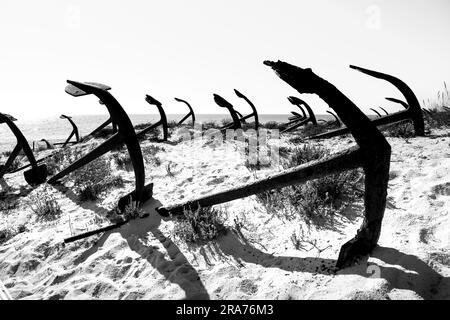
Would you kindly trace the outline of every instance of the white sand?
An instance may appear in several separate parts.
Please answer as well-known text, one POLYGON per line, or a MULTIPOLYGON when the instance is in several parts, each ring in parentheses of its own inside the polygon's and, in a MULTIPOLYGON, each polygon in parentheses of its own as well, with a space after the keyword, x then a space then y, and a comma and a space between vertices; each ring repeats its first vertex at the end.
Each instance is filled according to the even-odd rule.
MULTIPOLYGON (((97 202, 78 203, 74 192, 51 187, 63 211, 60 218, 52 222, 38 221, 27 203, 29 197, 43 186, 30 192, 21 173, 6 176, 5 181, 16 194, 22 188, 23 196, 18 197, 19 206, 8 214, 0 213, 0 226, 14 228, 25 223, 28 229, 0 246, 0 279, 14 299, 172 299, 195 298, 228 299, 450 299, 450 139, 445 131, 433 131, 434 136, 410 139, 388 138, 392 148, 391 176, 388 193, 388 201, 379 245, 371 255, 354 266, 335 273, 331 271, 341 245, 353 237, 360 224, 363 210, 362 200, 355 203, 345 214, 334 217, 327 228, 319 230, 311 229, 307 235, 320 248, 327 248, 322 252, 310 247, 300 250, 295 249, 290 239, 293 232, 298 232, 301 220, 291 222, 280 220, 267 211, 254 196, 220 205, 226 214, 226 225, 233 226, 236 219, 243 224, 241 233, 231 231, 208 245, 189 247, 173 233, 174 222, 160 217, 154 210, 156 206, 182 201, 241 184, 255 179, 255 175, 246 168, 243 154, 225 145, 214 147, 210 144, 189 142, 176 145, 145 142, 142 146, 159 145, 166 149, 157 154, 163 164, 146 163, 146 182, 154 182, 154 198, 143 209, 151 214, 148 218, 135 220, 119 229, 63 246, 63 239, 71 235, 69 220, 76 234, 106 224, 105 212, 113 207, 119 198, 134 187, 133 172, 119 171, 126 182, 125 188, 114 190, 97 202), (168 175, 166 167, 169 162, 173 176, 168 175)), ((341 137, 319 143, 336 151, 354 145, 352 138, 341 137)), ((258 170, 258 178, 279 169, 258 170)))

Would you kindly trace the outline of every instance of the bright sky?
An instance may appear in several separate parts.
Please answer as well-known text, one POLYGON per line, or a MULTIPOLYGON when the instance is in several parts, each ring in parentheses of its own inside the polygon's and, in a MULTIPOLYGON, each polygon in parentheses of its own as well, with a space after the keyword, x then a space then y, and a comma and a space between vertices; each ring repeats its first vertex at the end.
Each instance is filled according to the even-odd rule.
MULTIPOLYGON (((294 1, 231 0, 149 1, 27 0, 0 0, 0 112, 10 113, 18 118, 58 116, 62 113, 69 114, 105 113, 106 109, 90 97, 74 98, 63 92, 67 79, 105 83, 113 88, 112 92, 128 113, 156 113, 144 100, 145 94, 150 94, 163 103, 167 113, 184 113, 185 106, 173 100, 175 96, 189 101, 197 113, 225 113, 213 102, 213 93, 218 93, 235 105, 239 111, 250 111, 245 102, 234 95, 233 88, 237 88, 254 102, 260 113, 288 113, 294 109, 285 97, 296 93, 261 62, 266 59, 283 60, 302 67, 311 67, 314 72, 335 85, 365 111, 371 107, 382 106, 393 112, 400 107, 384 100, 385 96, 403 97, 391 85, 349 69, 347 65, 352 64, 392 74, 404 80, 416 93, 419 99, 435 98, 438 90, 442 90, 444 81, 450 81, 450 0, 344 0, 294 1)), ((303 96, 321 114, 328 108, 315 96, 303 96)))

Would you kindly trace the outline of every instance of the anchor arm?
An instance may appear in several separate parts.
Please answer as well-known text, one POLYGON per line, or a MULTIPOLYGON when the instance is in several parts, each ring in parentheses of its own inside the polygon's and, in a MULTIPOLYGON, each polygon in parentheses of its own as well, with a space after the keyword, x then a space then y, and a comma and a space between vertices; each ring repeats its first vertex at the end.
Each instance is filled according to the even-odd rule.
POLYGON ((48 183, 54 183, 68 173, 95 159, 100 155, 109 151, 114 147, 120 144, 125 144, 134 170, 136 188, 131 194, 120 199, 118 205, 119 209, 123 210, 130 201, 134 200, 140 203, 147 200, 151 197, 151 187, 145 186, 145 172, 142 154, 136 134, 130 119, 120 104, 108 91, 109 87, 99 84, 85 83, 68 80, 69 85, 66 88, 66 92, 74 96, 93 94, 102 101, 109 113, 111 121, 118 125, 118 132, 102 144, 79 160, 50 179, 48 183))
POLYGON ((320 178, 327 175, 339 172, 343 169, 348 170, 356 168, 362 165, 360 152, 358 148, 353 148, 326 160, 308 163, 289 169, 282 173, 278 173, 261 180, 243 185, 239 187, 230 190, 219 192, 199 198, 170 206, 163 206, 156 209, 158 213, 164 216, 182 214, 185 209, 197 210, 200 207, 206 207, 223 203, 278 188, 282 188, 294 184, 299 184, 309 180, 320 178))
POLYGON ((371 108, 369 109, 371 110, 375 113, 376 113, 379 118, 383 116, 375 109, 371 108))
MULTIPOLYGON (((241 123, 236 111, 231 104, 222 97, 217 94, 213 95, 215 103, 217 104, 221 107, 226 108, 229 112, 231 116, 233 121, 233 125, 232 128, 235 129, 241 129, 241 123)), ((223 129, 228 126, 227 124, 224 128, 220 128, 223 129)))
POLYGON ((156 106, 160 115, 160 121, 157 123, 163 126, 163 137, 162 141, 167 141, 168 137, 168 129, 167 118, 164 110, 161 103, 150 95, 146 95, 145 99, 149 104, 154 105, 156 106))
POLYGON ((389 172, 391 149, 389 144, 381 133, 376 127, 355 104, 331 84, 313 73, 311 69, 303 69, 280 61, 276 62, 267 61, 263 62, 272 68, 279 77, 300 93, 315 93, 333 109, 350 131, 359 146, 363 163, 362 168, 366 174, 365 183, 365 194, 364 198, 365 210, 363 223, 354 238, 342 246, 337 263, 338 268, 345 266, 351 262, 356 256, 368 254, 376 246, 381 230, 381 224, 385 210, 389 172))
POLYGON ((176 101, 184 103, 187 105, 190 111, 189 112, 183 119, 178 122, 178 125, 182 124, 190 115, 192 118, 192 123, 194 127, 195 121, 195 114, 192 107, 191 106, 188 102, 182 99, 178 98, 174 98, 176 101))
POLYGON ((243 120, 251 117, 254 116, 255 124, 255 130, 258 131, 259 125, 259 119, 257 110, 253 103, 244 95, 236 89, 234 89, 236 95, 240 98, 244 99, 250 106, 252 110, 252 113, 243 118, 241 116, 241 121, 243 120))
POLYGON ((424 128, 424 124, 422 112, 417 98, 414 93, 411 89, 406 83, 399 79, 391 75, 367 69, 352 65, 350 65, 350 68, 361 72, 376 78, 384 80, 389 82, 393 85, 402 93, 410 107, 408 110, 413 121, 416 135, 421 136, 425 136, 424 128))
POLYGON ((77 143, 81 141, 80 140, 78 128, 72 119, 72 118, 66 115, 62 114, 60 117, 60 118, 65 119, 67 119, 71 125, 73 129, 71 134, 64 144, 63 145, 63 149, 70 140, 71 138, 75 133, 75 138, 77 143))
POLYGON ((341 126, 341 122, 339 118, 338 119, 337 115, 332 112, 328 110, 326 112, 330 114, 334 117, 336 122, 339 127, 341 126))

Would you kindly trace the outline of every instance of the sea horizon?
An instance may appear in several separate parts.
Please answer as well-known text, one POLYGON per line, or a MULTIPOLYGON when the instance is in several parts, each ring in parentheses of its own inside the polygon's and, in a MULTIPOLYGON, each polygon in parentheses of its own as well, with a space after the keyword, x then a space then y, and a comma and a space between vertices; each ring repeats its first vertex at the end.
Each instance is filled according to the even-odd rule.
MULTIPOLYGON (((72 131, 72 127, 68 121, 57 116, 51 116, 37 119, 26 119, 24 120, 18 119, 15 123, 25 136, 31 146, 35 142, 45 139, 51 143, 60 142, 64 142, 72 131)), ((78 128, 80 136, 84 136, 88 134, 109 118, 108 114, 86 114, 84 115, 73 115, 72 118, 78 128)), ((11 151, 17 140, 6 124, 0 125, 0 152, 11 151)), ((229 114, 196 114, 196 122, 199 123, 214 121, 220 123, 224 120, 232 121, 229 114)), ((159 114, 129 114, 130 119, 134 125, 151 122, 157 122, 160 118, 159 114)), ((291 114, 258 114, 260 123, 265 123, 271 121, 282 122, 287 122, 291 114)), ((168 121, 180 121, 186 114, 166 114, 168 121)), ((332 120, 331 116, 327 114, 316 114, 317 119, 332 120)), ((185 123, 189 123, 192 119, 188 118, 185 123)), ((252 123, 253 118, 247 120, 252 123)))

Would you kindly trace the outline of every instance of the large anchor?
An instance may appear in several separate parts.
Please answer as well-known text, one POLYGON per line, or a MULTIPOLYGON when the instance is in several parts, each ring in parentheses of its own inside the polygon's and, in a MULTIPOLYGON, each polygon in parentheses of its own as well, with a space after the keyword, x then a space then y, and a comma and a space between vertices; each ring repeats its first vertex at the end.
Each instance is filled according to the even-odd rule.
POLYGON ((378 107, 387 115, 389 115, 389 112, 382 107, 378 107))
POLYGON ((19 154, 19 152, 23 150, 32 168, 24 172, 24 177, 27 183, 31 185, 36 185, 45 182, 47 175, 47 168, 45 164, 41 165, 37 163, 32 151, 26 139, 18 127, 14 123, 17 119, 7 114, 0 113, 0 123, 6 123, 17 139, 17 143, 12 152, 3 166, 0 166, 0 179, 7 173, 9 168, 19 154))
POLYGON ((313 125, 317 125, 317 121, 314 113, 311 108, 306 102, 299 98, 292 96, 288 97, 288 99, 292 104, 297 106, 304 112, 303 108, 301 106, 305 107, 308 113, 307 117, 305 113, 305 116, 300 118, 291 120, 288 124, 292 124, 285 129, 280 132, 281 133, 290 132, 300 127, 309 123, 310 121, 313 125))
MULTIPOLYGON (((244 95, 236 89, 234 89, 236 95, 240 98, 244 99, 250 106, 253 112, 245 116, 243 116, 236 110, 234 110, 239 117, 241 122, 244 123, 248 119, 252 117, 254 117, 255 126, 255 130, 258 131, 259 127, 259 119, 257 110, 254 104, 244 95)), ((222 127, 221 129, 225 129, 230 128, 234 126, 234 122, 229 124, 222 127)))
POLYGON ((68 80, 69 85, 65 89, 66 93, 76 97, 93 94, 105 105, 110 115, 111 121, 117 124, 118 131, 96 148, 61 171, 49 179, 48 183, 53 184, 57 183, 60 179, 77 169, 85 165, 122 144, 126 145, 134 170, 136 187, 133 192, 121 198, 118 203, 118 208, 122 211, 131 201, 135 201, 139 204, 144 202, 151 198, 153 184, 145 185, 145 172, 142 154, 137 137, 132 124, 127 114, 119 103, 108 91, 110 87, 97 83, 85 83, 68 80))
POLYGON ((186 101, 182 99, 178 98, 175 97, 174 99, 179 102, 181 102, 187 105, 190 111, 189 112, 189 113, 184 116, 178 123, 178 125, 180 125, 186 120, 190 117, 192 118, 192 124, 194 127, 195 123, 195 115, 193 110, 190 104, 186 101))
MULTIPOLYGON (((255 125, 255 130, 258 131, 259 127, 259 119, 256 107, 255 106, 248 98, 236 89, 234 89, 235 92, 238 97, 244 99, 250 106, 253 112, 245 116, 242 116, 236 109, 235 111, 238 115, 240 117, 240 121, 244 123, 248 119, 252 117, 254 117, 255 125)), ((229 124, 222 128, 229 128, 233 126, 233 122, 229 124)))
POLYGON ((335 120, 332 124, 338 126, 336 127, 340 127, 341 126, 341 122, 338 116, 334 113, 328 110, 326 112, 333 116, 335 120))
POLYGON ((311 69, 303 69, 280 61, 276 62, 267 61, 263 62, 269 66, 277 73, 279 77, 290 85, 300 93, 315 93, 325 101, 335 111, 350 130, 356 141, 358 146, 345 151, 326 159, 298 166, 257 181, 226 191, 220 192, 181 203, 176 205, 159 207, 156 211, 164 216, 180 214, 187 208, 194 210, 200 207, 208 207, 270 190, 304 182, 355 168, 362 167, 365 173, 365 210, 363 222, 355 237, 342 246, 336 265, 339 269, 353 262, 356 257, 370 253, 376 246, 381 230, 386 201, 391 149, 389 144, 373 123, 358 108, 355 104, 331 84, 313 73, 311 69))
POLYGON ((70 143, 72 144, 76 144, 80 142, 80 138, 78 129, 76 125, 72 119, 72 117, 62 114, 60 117, 60 119, 67 119, 71 125, 72 127, 72 131, 69 136, 64 143, 55 143, 55 145, 62 145, 62 149, 63 148, 68 144, 70 143), (73 136, 75 136, 75 141, 70 141, 73 136))
POLYGON ((378 118, 381 118, 382 116, 379 111, 373 108, 370 108, 370 110, 371 110, 375 113, 377 114, 378 118))
POLYGON ((157 127, 162 126, 163 135, 163 139, 159 141, 167 141, 168 137, 168 127, 167 118, 164 109, 163 110, 162 105, 160 102, 149 95, 148 96, 147 94, 145 99, 149 104, 154 105, 156 106, 160 115, 160 120, 157 122, 145 128, 137 133, 138 138, 142 138, 145 134, 157 127))
POLYGON ((217 104, 221 107, 226 108, 229 112, 232 118, 233 122, 231 125, 226 125, 220 128, 220 130, 230 129, 234 129, 234 130, 242 128, 240 119, 238 113, 233 107, 234 106, 222 97, 216 94, 213 95, 215 103, 217 104))
MULTIPOLYGON (((79 142, 83 142, 86 141, 100 131, 110 124, 112 124, 112 132, 113 134, 117 133, 117 125, 113 120, 111 117, 87 135, 81 138, 79 142)), ((98 83, 93 83, 91 82, 87 84, 97 85, 101 87, 105 90, 111 90, 111 87, 98 83)), ((104 101, 99 100, 99 104, 104 105, 104 101)))
MULTIPOLYGON (((424 136, 424 122, 421 107, 413 91, 401 80, 390 75, 362 68, 350 65, 351 68, 374 77, 388 81, 396 87, 404 96, 407 102, 392 98, 385 98, 391 101, 401 104, 406 110, 394 113, 372 120, 375 125, 378 126, 394 123, 407 120, 412 120, 413 122, 415 134, 419 136, 424 136)), ((348 133, 351 131, 347 128, 338 129, 310 137, 312 139, 320 139, 333 137, 348 133)))
MULTIPOLYGON (((301 104, 294 104, 301 110, 302 114, 302 115, 294 111, 291 111, 292 116, 287 119, 291 121, 288 122, 288 125, 296 122, 299 121, 306 119, 307 117, 306 113, 304 109, 301 104)), ((290 97, 288 97, 288 99, 291 103, 290 97)))

